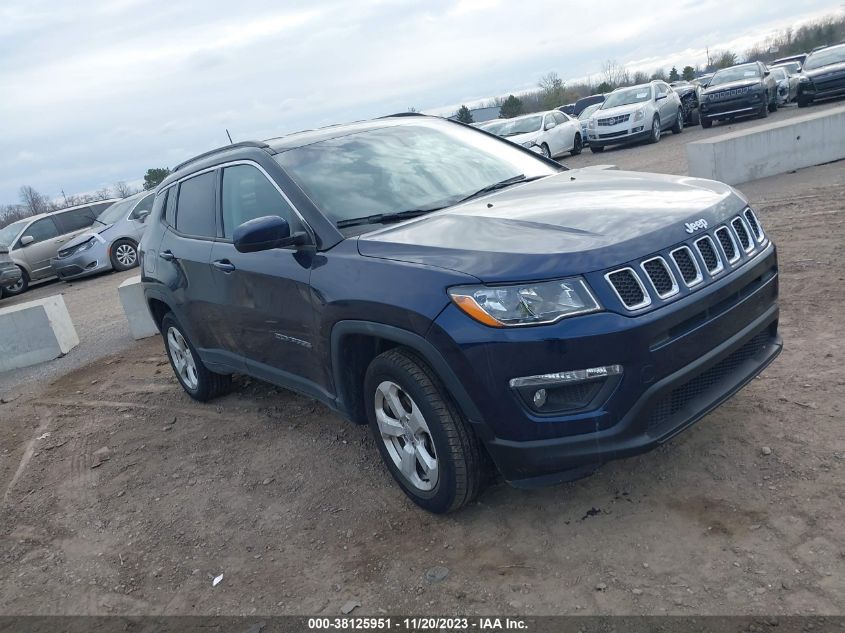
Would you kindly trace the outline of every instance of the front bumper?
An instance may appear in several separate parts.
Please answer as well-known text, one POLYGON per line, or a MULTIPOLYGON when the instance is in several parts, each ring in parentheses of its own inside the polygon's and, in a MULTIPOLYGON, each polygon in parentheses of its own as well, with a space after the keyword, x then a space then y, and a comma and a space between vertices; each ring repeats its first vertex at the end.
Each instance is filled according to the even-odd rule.
MULTIPOLYGON (((451 366, 478 410, 478 418, 470 420, 504 478, 516 486, 545 485, 577 478, 611 460, 650 450, 694 423, 749 382, 775 358, 783 345, 777 333, 778 274, 775 247, 769 243, 741 266, 674 301, 637 316, 608 311, 565 319, 551 326, 494 330, 473 322, 452 305, 439 316, 428 336, 451 366), (625 373, 604 400, 568 414, 538 415, 507 385, 510 378, 610 365, 621 364, 625 373)), ((599 296, 599 282, 590 274, 587 279, 599 296)))
POLYGON ((652 129, 642 120, 635 123, 630 121, 612 126, 597 126, 594 128, 589 128, 587 137, 588 141, 591 146, 603 146, 632 143, 649 138, 652 129))
POLYGON ((110 270, 112 266, 108 254, 107 245, 97 242, 92 248, 64 258, 52 258, 51 267, 60 280, 70 280, 79 278, 105 271, 110 270))
POLYGON ((12 266, 0 268, 0 287, 5 287, 18 282, 23 274, 17 266, 13 265, 12 266))
POLYGON ((699 106, 700 114, 709 118, 718 119, 740 116, 744 116, 756 114, 760 112, 762 108, 768 105, 763 97, 763 93, 749 93, 736 98, 716 101, 710 100, 702 100, 699 106))
POLYGON ((841 76, 837 76, 831 79, 823 80, 817 80, 810 82, 806 82, 799 84, 799 96, 811 100, 833 98, 845 96, 845 72, 841 76))

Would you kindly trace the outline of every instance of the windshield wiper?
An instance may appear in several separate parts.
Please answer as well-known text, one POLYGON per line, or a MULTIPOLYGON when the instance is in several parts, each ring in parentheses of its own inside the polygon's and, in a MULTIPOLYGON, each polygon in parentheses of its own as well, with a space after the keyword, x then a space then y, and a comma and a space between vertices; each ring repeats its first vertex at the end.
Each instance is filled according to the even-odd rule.
POLYGON ((543 176, 537 176, 526 178, 525 174, 519 174, 519 175, 497 182, 482 188, 475 192, 459 200, 458 203, 467 201, 479 196, 520 183, 530 182, 545 177, 543 176))
POLYGON ((413 209, 400 212, 396 212, 376 214, 369 216, 340 220, 335 224, 339 228, 344 228, 348 227, 372 224, 382 224, 392 222, 396 222, 416 217, 445 208, 444 206, 424 209, 413 209))

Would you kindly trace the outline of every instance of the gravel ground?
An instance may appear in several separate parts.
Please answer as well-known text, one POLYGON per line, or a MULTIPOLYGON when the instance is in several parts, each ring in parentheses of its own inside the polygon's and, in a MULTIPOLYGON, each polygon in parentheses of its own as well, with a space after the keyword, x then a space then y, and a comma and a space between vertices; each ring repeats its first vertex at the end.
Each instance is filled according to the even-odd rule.
POLYGON ((52 280, 34 286, 26 293, 17 297, 0 299, 0 308, 40 299, 57 294, 62 294, 81 343, 61 359, 10 372, 0 372, 0 398, 10 400, 35 391, 55 378, 104 356, 130 347, 134 342, 132 338, 118 297, 117 288, 126 279, 140 273, 136 269, 120 273, 112 272, 68 283, 52 280))
MULTIPOLYGON (((845 238, 845 164, 837 163, 744 185, 765 227, 780 247, 783 354, 759 379, 688 431, 652 453, 608 465, 588 479, 530 493, 495 484, 465 511, 445 517, 428 516, 405 499, 381 464, 368 429, 344 423, 314 401, 241 377, 232 394, 204 406, 191 401, 179 389, 156 338, 111 349, 124 325, 85 296, 98 295, 110 306, 119 277, 113 275, 85 282, 65 296, 70 308, 97 324, 85 335, 98 361, 36 379, 45 389, 0 407, 0 614, 338 614, 349 601, 360 604, 354 615, 390 613, 647 614, 842 614, 845 601, 845 440, 842 433, 845 387, 841 315, 845 270, 839 251, 845 238), (112 332, 111 344, 98 348, 96 332, 112 332)), ((653 165, 658 153, 688 138, 686 134, 654 146, 608 153, 653 165)))

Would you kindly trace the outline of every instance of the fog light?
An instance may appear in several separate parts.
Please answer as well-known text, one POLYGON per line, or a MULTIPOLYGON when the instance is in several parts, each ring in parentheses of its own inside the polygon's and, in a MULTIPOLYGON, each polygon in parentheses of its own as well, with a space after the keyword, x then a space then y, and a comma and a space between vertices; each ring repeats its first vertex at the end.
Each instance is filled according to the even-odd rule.
POLYGON ((575 411, 597 406, 606 400, 621 377, 623 370, 622 365, 610 365, 578 370, 574 370, 516 378, 510 380, 509 385, 520 397, 527 407, 536 413, 549 415, 575 411))

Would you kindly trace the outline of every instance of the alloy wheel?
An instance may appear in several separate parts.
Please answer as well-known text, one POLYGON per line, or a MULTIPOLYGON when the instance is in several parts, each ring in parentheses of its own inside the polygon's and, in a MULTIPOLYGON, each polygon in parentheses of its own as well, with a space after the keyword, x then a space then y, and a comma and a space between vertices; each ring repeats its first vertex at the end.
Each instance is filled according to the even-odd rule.
POLYGON ((137 260, 137 254, 135 249, 131 245, 123 243, 118 246, 115 251, 115 257, 120 264, 128 268, 134 266, 137 260))
POLYGON ((192 390, 196 390, 199 383, 196 364, 189 346, 181 333, 174 327, 170 327, 167 332, 168 350, 175 369, 177 373, 187 387, 192 390))
POLYGON ((407 483, 422 491, 434 490, 439 478, 439 467, 433 439, 428 426, 420 409, 407 392, 396 383, 391 381, 383 381, 378 385, 375 395, 375 415, 381 438, 392 461, 407 483))
POLYGON ((655 118, 652 125, 652 136, 655 142, 659 141, 661 134, 659 119, 655 118))

